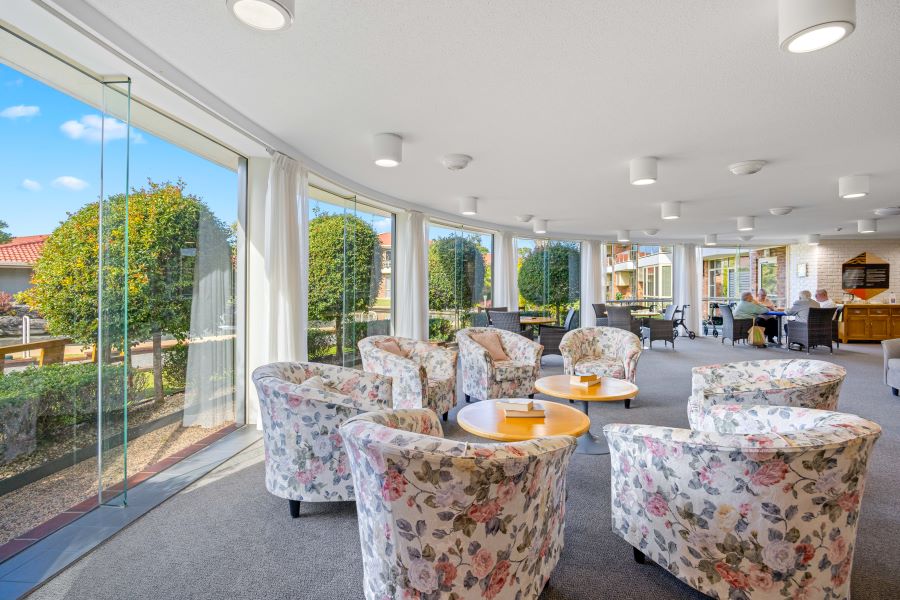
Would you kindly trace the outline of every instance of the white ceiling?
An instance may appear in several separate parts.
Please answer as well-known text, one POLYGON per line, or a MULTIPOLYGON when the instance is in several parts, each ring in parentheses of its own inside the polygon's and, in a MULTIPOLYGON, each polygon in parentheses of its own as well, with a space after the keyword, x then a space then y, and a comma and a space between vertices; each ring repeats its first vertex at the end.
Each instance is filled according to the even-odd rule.
MULTIPOLYGON (((327 1, 297 0, 295 25, 285 32, 261 33, 240 24, 227 11, 224 0, 87 0, 95 8, 226 103, 315 160, 347 178, 395 198, 454 213, 459 195, 482 197, 478 219, 516 227, 515 214, 530 213, 550 220, 550 232, 609 237, 618 229, 660 228, 660 240, 697 239, 705 233, 719 233, 721 240, 737 239, 735 217, 757 215, 755 241, 788 241, 806 233, 856 236, 855 219, 873 216, 873 208, 900 205, 900 3, 888 0, 859 1, 857 31, 838 45, 807 55, 788 55, 777 47, 777 1, 567 0, 457 0, 450 2, 383 0, 327 1), (374 167, 370 154, 371 135, 384 131, 400 133, 405 138, 403 164, 394 170, 374 167), (646 154, 660 157, 658 184, 637 188, 628 184, 627 161, 646 154), (849 174, 871 174, 871 196, 858 201, 837 198, 837 178, 849 174), (737 178, 726 170, 729 163, 758 157, 771 162, 760 174, 737 178), (471 154, 475 159, 466 171, 451 174, 438 161, 451 151, 471 154), (684 201, 681 220, 661 221, 659 204, 667 199, 684 201), (766 210, 778 206, 797 207, 788 217, 771 217, 766 210)), ((879 221, 880 237, 900 237, 900 216, 879 221)))

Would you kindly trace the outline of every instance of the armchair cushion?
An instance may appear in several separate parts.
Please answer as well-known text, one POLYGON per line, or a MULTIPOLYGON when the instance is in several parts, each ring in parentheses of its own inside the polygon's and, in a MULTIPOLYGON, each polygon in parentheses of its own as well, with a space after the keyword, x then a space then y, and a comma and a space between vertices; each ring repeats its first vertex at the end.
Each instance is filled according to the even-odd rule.
POLYGON ((497 381, 514 381, 518 379, 527 378, 533 376, 534 369, 534 365, 508 360, 496 362, 494 365, 495 369, 494 373, 497 381))
POLYGON ((511 359, 504 350, 498 333, 487 331, 489 332, 473 333, 471 338, 486 349, 494 362, 508 361, 511 359))
POLYGON ((575 363, 574 368, 575 374, 584 375, 595 374, 602 377, 611 377, 621 379, 626 379, 626 371, 624 362, 615 359, 607 358, 587 358, 579 360, 575 363))
POLYGON ((402 350, 397 342, 392 339, 387 339, 374 342, 375 346, 382 350, 407 359, 408 354, 402 350))

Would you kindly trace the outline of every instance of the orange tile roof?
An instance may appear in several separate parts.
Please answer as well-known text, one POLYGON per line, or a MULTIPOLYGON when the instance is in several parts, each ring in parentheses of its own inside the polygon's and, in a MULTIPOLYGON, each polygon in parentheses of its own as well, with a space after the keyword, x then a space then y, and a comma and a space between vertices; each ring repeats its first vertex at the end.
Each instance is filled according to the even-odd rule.
POLYGON ((386 232, 384 233, 378 234, 379 241, 381 246, 386 247, 392 247, 392 236, 391 232, 386 232))
POLYGON ((45 242, 49 235, 47 234, 19 237, 14 238, 9 242, 5 244, 0 244, 0 265, 34 265, 40 256, 45 242))

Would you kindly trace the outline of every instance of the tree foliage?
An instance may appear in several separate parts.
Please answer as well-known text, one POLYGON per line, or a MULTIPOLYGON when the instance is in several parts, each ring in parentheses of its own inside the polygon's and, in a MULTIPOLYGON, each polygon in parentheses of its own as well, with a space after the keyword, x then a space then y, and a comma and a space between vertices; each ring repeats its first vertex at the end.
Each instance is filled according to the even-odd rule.
POLYGON ((8 224, 4 221, 0 219, 0 244, 4 244, 12 240, 13 236, 7 232, 8 224))
POLYGON ((34 269, 33 287, 21 294, 21 300, 39 311, 46 320, 49 333, 63 335, 85 344, 97 344, 98 324, 98 279, 102 260, 102 304, 105 342, 121 350, 125 316, 125 259, 126 209, 128 229, 128 304, 127 317, 129 341, 135 343, 150 339, 154 334, 167 333, 181 340, 188 336, 198 230, 202 219, 207 219, 220 234, 221 245, 212 251, 230 252, 231 235, 228 226, 213 215, 205 203, 196 196, 185 194, 183 181, 158 183, 151 182, 144 188, 133 190, 126 205, 124 194, 113 195, 102 203, 103 245, 99 245, 101 206, 99 202, 90 203, 73 213, 52 232, 34 269))
POLYGON ((451 235, 434 240, 429 247, 429 307, 433 310, 469 310, 481 300, 484 292, 485 272, 485 261, 476 236, 451 235))
POLYGON ((580 297, 580 251, 576 243, 555 242, 537 246, 522 259, 518 275, 518 283, 521 296, 528 302, 537 305, 552 305, 559 316, 560 307, 575 302, 580 297))

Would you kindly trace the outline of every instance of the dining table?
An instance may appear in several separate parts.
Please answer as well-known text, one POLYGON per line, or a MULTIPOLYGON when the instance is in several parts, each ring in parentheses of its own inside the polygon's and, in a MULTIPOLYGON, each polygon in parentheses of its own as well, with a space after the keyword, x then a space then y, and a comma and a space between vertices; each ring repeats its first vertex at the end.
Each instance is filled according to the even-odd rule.
POLYGON ((777 344, 779 347, 783 346, 783 337, 784 333, 783 326, 783 318, 788 314, 783 310, 774 309, 776 310, 770 310, 760 315, 761 316, 771 316, 776 318, 777 322, 777 344))
POLYGON ((525 316, 520 318, 520 323, 523 332, 529 332, 531 339, 535 339, 535 333, 539 333, 540 326, 545 325, 556 324, 556 319, 551 317, 533 316, 525 316))

